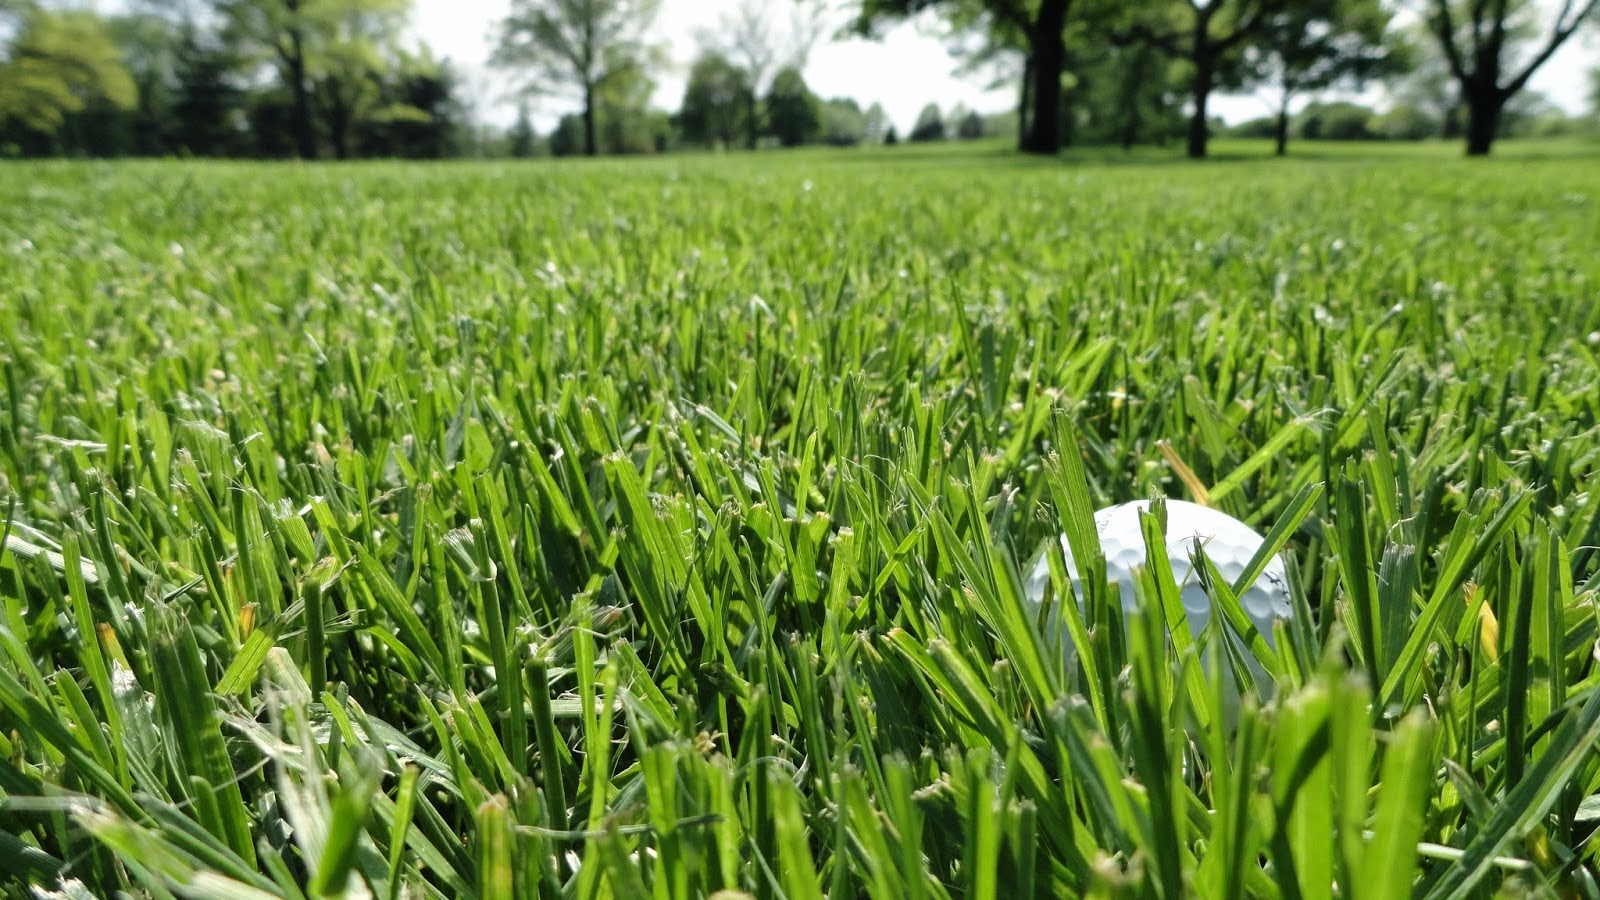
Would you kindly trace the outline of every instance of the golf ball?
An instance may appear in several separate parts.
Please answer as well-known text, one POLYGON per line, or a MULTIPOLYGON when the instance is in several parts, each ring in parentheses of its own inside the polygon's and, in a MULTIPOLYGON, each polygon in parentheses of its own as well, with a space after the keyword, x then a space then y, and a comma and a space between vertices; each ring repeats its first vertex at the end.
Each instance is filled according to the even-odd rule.
MULTIPOLYGON (((1167 500, 1166 551, 1191 631, 1198 638, 1210 618, 1212 603, 1191 566, 1191 555, 1196 541, 1218 571, 1231 583, 1241 577, 1265 539, 1244 523, 1216 510, 1185 501, 1167 500)), ((1106 564, 1108 581, 1117 586, 1125 612, 1136 608, 1133 568, 1145 566, 1147 554, 1139 520, 1140 512, 1147 509, 1150 501, 1137 501, 1101 509, 1094 516, 1106 564)), ((1273 622, 1292 615, 1283 562, 1274 555, 1256 581, 1237 597, 1241 606, 1270 646, 1274 645, 1273 622)), ((1042 556, 1026 578, 1025 595, 1036 612, 1049 581, 1048 560, 1042 556)), ((1074 594, 1082 608, 1082 584, 1065 536, 1061 538, 1074 594)))

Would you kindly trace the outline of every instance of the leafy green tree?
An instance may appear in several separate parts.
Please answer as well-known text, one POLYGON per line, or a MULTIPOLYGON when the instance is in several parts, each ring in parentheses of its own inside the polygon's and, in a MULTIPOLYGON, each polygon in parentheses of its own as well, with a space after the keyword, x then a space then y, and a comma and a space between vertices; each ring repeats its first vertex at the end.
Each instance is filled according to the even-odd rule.
POLYGON ((291 99, 291 128, 298 156, 309 160, 318 156, 317 117, 319 105, 329 124, 336 154, 340 152, 367 88, 356 84, 356 69, 369 59, 364 44, 371 33, 396 30, 410 8, 409 0, 216 0, 228 42, 245 56, 271 64, 291 99))
POLYGON ((607 82, 623 76, 627 70, 642 67, 651 53, 645 39, 657 13, 660 0, 513 0, 510 14, 500 23, 497 44, 491 59, 492 65, 527 76, 526 91, 535 94, 578 95, 582 106, 583 152, 592 156, 599 152, 598 124, 600 92, 607 82))
POLYGON ((1130 5, 1116 35, 1119 42, 1142 41, 1183 62, 1187 68, 1190 111, 1186 151, 1192 159, 1206 156, 1210 127, 1208 100, 1218 90, 1245 82, 1244 45, 1260 37, 1274 16, 1289 9, 1300 0, 1148 0, 1130 5))
POLYGON ((436 59, 427 47, 417 52, 398 51, 385 68, 379 86, 380 102, 358 126, 359 150, 363 154, 406 158, 437 159, 462 155, 467 141, 466 110, 459 96, 459 79, 453 67, 445 60, 436 59))
POLYGON ((668 117, 649 108, 649 101, 655 90, 655 84, 644 64, 637 63, 614 69, 599 87, 596 98, 599 133, 599 151, 608 154, 632 154, 658 152, 665 148, 670 139, 671 127, 668 117))
POLYGON ((181 25, 174 60, 172 114, 173 140, 176 149, 197 156, 226 156, 242 152, 243 129, 249 98, 238 82, 240 63, 238 55, 215 35, 203 31, 191 20, 181 25))
POLYGON ((866 118, 857 101, 850 98, 833 98, 823 102, 821 106, 821 137, 823 142, 832 146, 846 147, 861 144, 866 135, 866 118))
POLYGON ((785 67, 775 75, 765 101, 767 117, 771 131, 785 147, 799 146, 815 139, 821 123, 818 100, 806 84, 799 70, 793 67, 785 67))
POLYGON ((1427 23, 1457 84, 1467 113, 1466 153, 1473 156, 1488 155, 1500 130, 1500 120, 1509 101, 1525 88, 1532 77, 1600 7, 1600 0, 1563 0, 1546 25, 1537 3, 1529 0, 1428 0, 1427 23))
POLYGON ((775 73, 784 68, 804 69, 811 50, 821 35, 825 7, 824 0, 789 0, 776 5, 768 0, 742 0, 730 14, 723 17, 719 32, 701 38, 707 46, 720 46, 724 55, 741 67, 750 90, 746 100, 745 130, 747 147, 754 150, 757 145, 762 126, 758 98, 770 91, 775 73), (776 21, 776 12, 785 7, 790 11, 787 21, 781 24, 776 21))
POLYGON ((1296 96, 1341 86, 1360 87, 1368 80, 1404 67, 1403 51, 1388 39, 1393 13, 1381 0, 1299 0, 1267 15, 1259 40, 1245 48, 1252 82, 1275 85, 1278 93, 1277 127, 1275 133, 1277 156, 1286 155, 1290 129, 1290 106, 1296 96))
POLYGON ((53 140, 69 116, 97 103, 121 110, 133 109, 138 100, 137 88, 122 59, 121 51, 109 33, 104 19, 87 10, 50 11, 28 3, 15 14, 14 33, 8 44, 0 48, 0 129, 8 124, 53 140))
POLYGON ((946 130, 944 119, 940 109, 936 103, 929 103, 921 111, 909 135, 909 140, 914 143, 940 141, 945 138, 946 130))
POLYGON ((528 158, 534 155, 537 139, 527 102, 518 105, 518 117, 508 133, 508 151, 513 158, 528 158))
POLYGON ((585 153, 585 125, 583 117, 578 114, 570 114, 561 117, 550 137, 550 147, 552 155, 558 157, 572 156, 585 153))
POLYGON ((754 92, 745 70, 716 50, 705 50, 695 61, 690 71, 679 115, 679 122, 685 139, 694 143, 732 145, 745 130, 754 92))
POLYGON ((863 140, 869 144, 879 144, 883 143, 890 125, 887 113, 880 102, 875 102, 865 111, 863 125, 864 129, 863 140))
POLYGON ((980 139, 985 136, 985 124, 984 117, 975 111, 969 111, 957 120, 956 129, 957 137, 962 140, 971 140, 980 139))
POLYGON ((312 68, 316 113, 327 134, 336 158, 342 160, 349 158, 354 127, 382 110, 390 118, 426 116, 419 111, 392 104, 385 109, 384 86, 395 57, 399 55, 398 42, 403 20, 400 5, 392 3, 360 10, 352 9, 332 22, 312 68))
POLYGON ((181 39, 180 23, 160 13, 142 8, 135 8, 125 13, 111 17, 106 21, 108 33, 118 46, 124 64, 135 86, 137 101, 131 110, 114 112, 115 125, 125 132, 125 140, 119 143, 118 152, 123 154, 160 155, 174 149, 175 125, 173 112, 178 47, 181 39))

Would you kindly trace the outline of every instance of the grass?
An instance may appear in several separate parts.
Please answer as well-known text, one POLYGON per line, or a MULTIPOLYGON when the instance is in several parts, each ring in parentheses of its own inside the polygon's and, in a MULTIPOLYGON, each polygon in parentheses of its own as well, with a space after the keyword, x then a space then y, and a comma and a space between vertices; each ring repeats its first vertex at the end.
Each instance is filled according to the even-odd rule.
POLYGON ((1600 494, 1591 484, 1600 450, 1600 168, 1557 155, 1472 163, 1443 152, 1375 163, 1356 155, 1245 164, 1045 164, 982 155, 817 154, 532 165, 12 165, 0 185, 0 865, 0 892, 169 897, 875 897, 1597 897, 1600 494), (1283 544, 1300 613, 1275 644, 1242 634, 1279 687, 1229 723, 1198 663, 1227 643, 1165 639, 1170 578, 1147 572, 1142 593, 1159 608, 1127 617, 1091 588, 1072 668, 1022 601, 1022 571, 1065 530, 1083 546, 1095 507, 1154 494, 1192 500, 1195 489, 1283 544))

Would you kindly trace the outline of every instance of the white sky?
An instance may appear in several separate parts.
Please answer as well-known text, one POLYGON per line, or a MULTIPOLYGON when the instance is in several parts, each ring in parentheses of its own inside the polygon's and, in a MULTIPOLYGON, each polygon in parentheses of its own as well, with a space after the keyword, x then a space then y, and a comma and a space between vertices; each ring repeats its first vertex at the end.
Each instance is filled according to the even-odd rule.
MULTIPOLYGON (((880 101, 902 134, 913 124, 919 111, 931 100, 947 111, 958 102, 985 113, 1015 107, 1016 89, 1009 85, 999 90, 986 90, 983 76, 955 77, 956 62, 946 49, 937 18, 932 16, 896 27, 883 41, 851 40, 817 45, 803 74, 812 90, 823 97, 854 97, 865 107, 880 101)), ((509 85, 505 75, 485 69, 492 27, 509 10, 510 0, 414 0, 413 32, 441 56, 450 58, 467 77, 468 92, 478 94, 479 115, 489 122, 506 125, 515 118, 514 106, 501 97, 509 85)), ((696 53, 695 33, 714 28, 738 0, 663 0, 654 31, 656 39, 666 45, 673 64, 669 70, 656 72, 655 106, 669 111, 679 107, 688 65, 696 53)), ((1534 76, 1531 86, 1572 112, 1585 108, 1586 68, 1596 63, 1600 40, 1574 38, 1534 76)), ((1270 105, 1260 96, 1214 98, 1214 113, 1234 122, 1268 113, 1270 105)), ((547 129, 559 115, 573 110, 571 106, 553 99, 535 110, 537 124, 547 129)), ((789 0, 767 0, 779 9, 789 6, 789 0)))

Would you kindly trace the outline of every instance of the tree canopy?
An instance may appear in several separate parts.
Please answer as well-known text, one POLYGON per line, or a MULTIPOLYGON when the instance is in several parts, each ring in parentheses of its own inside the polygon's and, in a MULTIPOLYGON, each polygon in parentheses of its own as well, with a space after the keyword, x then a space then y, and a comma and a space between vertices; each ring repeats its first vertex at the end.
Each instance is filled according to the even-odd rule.
POLYGON ((600 151, 597 132, 598 91, 609 80, 629 77, 629 71, 639 69, 652 52, 646 38, 659 9, 659 0, 513 0, 510 14, 500 23, 498 41, 491 61, 500 68, 522 77, 522 92, 537 96, 578 96, 582 106, 585 154, 595 155, 600 151))
POLYGON ((73 10, 54 12, 29 4, 16 11, 13 38, 0 52, 0 124, 9 119, 28 129, 48 133, 60 128, 68 114, 81 111, 93 103, 123 109, 134 107, 139 92, 122 60, 121 51, 108 34, 106 23, 89 11, 73 10))

